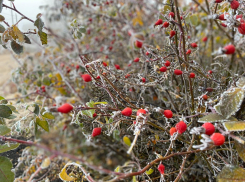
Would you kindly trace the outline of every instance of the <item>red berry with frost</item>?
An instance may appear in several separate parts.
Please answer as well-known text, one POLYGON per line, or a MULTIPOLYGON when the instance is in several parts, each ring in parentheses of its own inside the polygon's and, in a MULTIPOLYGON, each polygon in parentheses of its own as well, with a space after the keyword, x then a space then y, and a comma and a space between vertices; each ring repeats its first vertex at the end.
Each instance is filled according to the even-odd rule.
POLYGON ((214 144, 214 145, 219 146, 223 145, 225 141, 225 138, 222 134, 218 133, 213 133, 210 138, 211 139, 213 140, 214 144))
POLYGON ((150 53, 148 51, 144 54, 146 54, 147 57, 150 53))
POLYGON ((103 66, 105 66, 106 68, 107 64, 106 62, 102 62, 103 66))
POLYGON ((185 132, 187 128, 187 126, 185 122, 183 121, 181 121, 177 123, 175 127, 179 134, 181 134, 185 132))
POLYGON ((171 110, 164 110, 164 112, 163 113, 166 118, 172 118, 173 116, 173 114, 171 110))
POLYGON ((218 19, 223 21, 226 20, 224 16, 226 14, 222 14, 220 15, 219 15, 218 19))
POLYGON ((205 37, 203 37, 202 41, 205 42, 209 39, 208 38, 206 35, 205 37))
POLYGON ((96 78, 96 79, 100 79, 100 78, 99 74, 96 78))
POLYGON ((224 23, 221 23, 221 26, 226 27, 228 26, 224 23))
POLYGON ((81 67, 79 65, 76 65, 76 70, 77 70, 81 67))
POLYGON ((71 104, 66 103, 64 104, 58 108, 58 112, 63 113, 68 113, 73 110, 73 106, 69 105, 71 104))
POLYGON ((145 83, 146 81, 146 79, 144 78, 142 78, 142 82, 145 83))
POLYGON ((131 116, 132 114, 132 109, 128 107, 125 108, 125 109, 121 111, 121 114, 125 116, 131 116))
POLYGON ((232 9, 237 9, 239 7, 240 3, 238 1, 234 0, 230 3, 232 9))
POLYGON ((134 59, 134 62, 139 62, 140 59, 138 57, 134 59))
POLYGON ((163 175, 165 170, 165 166, 163 164, 159 164, 158 167, 158 171, 159 171, 161 175, 163 175))
POLYGON ((100 135, 102 130, 99 126, 98 128, 94 128, 92 132, 92 137, 94 137, 100 135))
POLYGON ((228 45, 223 48, 223 52, 226 54, 234 54, 235 52, 235 46, 231 44, 229 45, 228 45))
POLYGON ((239 27, 238 28, 239 33, 243 35, 245 34, 245 23, 241 23, 239 27))
POLYGON ((173 126, 170 130, 170 135, 173 136, 173 134, 177 132, 176 128, 174 127, 173 126))
POLYGON ((209 70, 208 73, 211 74, 214 72, 211 70, 209 70))
POLYGON ((208 100, 208 96, 207 95, 203 95, 202 97, 204 100, 208 100))
POLYGON ((169 22, 164 22, 163 25, 164 28, 167 28, 169 26, 169 22))
POLYGON ((181 70, 177 69, 175 71, 174 69, 174 74, 177 75, 182 75, 183 73, 181 70))
POLYGON ((117 70, 121 69, 120 68, 120 66, 116 64, 114 65, 117 70))
POLYGON ((168 69, 164 66, 160 68, 159 71, 162 72, 166 72, 167 70, 168 69))
POLYGON ((213 124, 211 123, 205 123, 201 126, 205 129, 205 134, 210 135, 211 135, 215 132, 215 128, 213 124))
POLYGON ((169 13, 169 17, 170 17, 174 18, 175 14, 172 12, 169 13))
POLYGON ((130 74, 126 74, 125 77, 125 78, 129 78, 130 76, 130 74))
POLYGON ((215 0, 215 3, 220 3, 224 0, 215 0))
POLYGON ((81 75, 81 76, 85 82, 89 82, 93 80, 92 79, 90 75, 88 74, 85 74, 81 75))
POLYGON ((190 44, 192 48, 194 48, 198 47, 196 43, 192 43, 190 44))
POLYGON ((138 117, 142 112, 142 114, 146 114, 146 110, 142 109, 139 109, 136 114, 138 117))
POLYGON ((169 67, 171 63, 169 63, 171 62, 167 60, 165 63, 165 66, 168 67, 169 67))
POLYGON ((136 40, 135 42, 135 46, 139 48, 142 48, 143 44, 143 42, 136 40))
POLYGON ((155 26, 163 24, 163 23, 162 19, 158 19, 154 25, 155 26))
POLYGON ((97 116, 97 114, 95 112, 93 115, 93 118, 97 116))
POLYGON ((173 30, 171 30, 170 33, 170 38, 171 38, 177 33, 173 30))
POLYGON ((195 73, 190 73, 189 77, 191 78, 195 78, 195 73))
POLYGON ((191 50, 189 48, 186 52, 187 55, 191 54, 191 50))
POLYGON ((242 19, 243 17, 242 13, 241 15, 236 15, 236 19, 240 19, 238 18, 242 19))

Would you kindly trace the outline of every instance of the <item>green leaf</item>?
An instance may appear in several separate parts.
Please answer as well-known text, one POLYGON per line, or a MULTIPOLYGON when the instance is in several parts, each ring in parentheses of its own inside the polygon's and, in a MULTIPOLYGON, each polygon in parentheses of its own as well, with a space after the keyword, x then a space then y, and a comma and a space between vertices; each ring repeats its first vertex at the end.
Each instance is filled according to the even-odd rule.
POLYGON ((13 119, 17 118, 17 116, 12 114, 6 119, 13 119))
POLYGON ((4 100, 5 98, 1 96, 0 95, 0 100, 4 100))
POLYGON ((5 125, 0 125, 0 135, 3 135, 1 136, 6 135, 12 131, 5 125))
POLYGON ((203 117, 198 120, 198 122, 203 123, 209 122, 211 123, 218 122, 237 121, 237 119, 233 117, 231 117, 227 119, 224 117, 216 113, 212 113, 208 114, 209 115, 203 117))
POLYGON ((149 175, 153 173, 155 171, 151 168, 145 172, 148 176, 149 175))
POLYGON ((7 106, 3 105, 0 105, 0 117, 4 118, 8 118, 12 113, 11 109, 7 106))
POLYGON ((107 102, 95 102, 94 105, 102 104, 106 104, 105 105, 109 103, 107 102))
POLYGON ((36 120, 37 125, 38 125, 46 131, 49 132, 49 126, 47 121, 46 120, 42 120, 37 117, 36 120))
POLYGON ((218 104, 214 106, 214 107, 218 114, 222 115, 226 118, 228 118, 232 115, 236 113, 239 109, 241 105, 244 98, 244 90, 240 88, 230 88, 230 89, 226 91, 221 95, 221 99, 218 104))
MULTIPOLYGON (((93 114, 95 113, 95 109, 91 109, 89 110, 84 110, 81 112, 82 114, 90 117, 93 118, 93 114)), ((91 108, 95 107, 94 106, 94 101, 89 101, 91 102, 87 102, 86 105, 91 108)))
POLYGON ((84 33, 86 33, 86 28, 85 27, 81 27, 80 29, 79 27, 79 32, 84 33))
POLYGON ((190 22, 193 26, 197 26, 198 24, 198 18, 196 14, 192 14, 194 15, 189 16, 189 20, 190 22))
POLYGON ((40 110, 38 104, 35 104, 34 107, 34 111, 33 112, 38 116, 40 112, 40 110))
POLYGON ((5 105, 7 106, 13 111, 11 112, 17 113, 18 113, 18 112, 14 106, 10 105, 5 105))
POLYGON ((10 150, 16 149, 19 145, 19 143, 13 144, 15 143, 11 143, 8 145, 9 144, 0 145, 0 153, 2 153, 6 152, 10 150))
POLYGON ((0 181, 3 182, 13 182, 14 180, 14 174, 11 170, 12 168, 12 164, 8 158, 1 156, 0 157, 0 181))
POLYGON ((237 141, 235 141, 235 147, 238 154, 241 159, 245 162, 245 145, 240 143, 237 141))
POLYGON ((120 141, 120 131, 115 129, 113 132, 113 138, 118 141, 120 141))
POLYGON ((21 54, 23 51, 23 46, 22 46, 14 41, 11 41, 11 47, 13 51, 17 54, 21 54))
POLYGON ((217 178, 217 182, 244 182, 245 180, 245 171, 244 169, 240 167, 230 166, 225 166, 219 174, 218 174, 217 178))
POLYGON ((5 19, 5 17, 1 15, 0 16, 0 21, 4 21, 5 19))
MULTIPOLYGON (((29 38, 29 36, 28 38, 25 34, 24 37, 24 39, 26 44, 31 44, 31 42, 29 38)), ((0 31, 0 33, 1 33, 1 32, 0 31)))
POLYGON ((55 119, 55 117, 51 114, 53 113, 47 112, 46 112, 42 114, 42 116, 48 119, 55 119))
POLYGON ((42 32, 38 31, 38 35, 40 36, 40 39, 42 43, 42 45, 47 44, 47 34, 44 32, 42 32))
POLYGON ((227 131, 244 131, 245 129, 245 122, 243 121, 234 121, 232 122, 227 122, 223 123, 224 126, 227 131))
POLYGON ((5 100, 1 100, 0 103, 1 104, 7 104, 8 102, 8 101, 4 99, 5 100))
POLYGON ((0 24, 0 33, 3 33, 5 31, 5 27, 4 26, 0 24))
POLYGON ((49 86, 51 83, 51 81, 49 77, 44 77, 43 80, 43 84, 49 86))
POLYGON ((37 27, 39 32, 42 32, 42 30, 44 26, 44 24, 40 17, 38 18, 37 19, 34 23, 34 27, 35 25, 37 27))

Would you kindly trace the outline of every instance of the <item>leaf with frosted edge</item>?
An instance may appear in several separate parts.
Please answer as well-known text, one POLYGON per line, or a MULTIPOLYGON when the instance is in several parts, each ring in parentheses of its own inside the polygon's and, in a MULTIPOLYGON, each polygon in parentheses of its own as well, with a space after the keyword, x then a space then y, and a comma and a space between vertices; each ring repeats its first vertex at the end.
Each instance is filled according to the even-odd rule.
POLYGON ((244 98, 244 90, 240 88, 230 88, 230 89, 226 91, 221 95, 221 99, 219 103, 218 104, 214 106, 214 110, 215 109, 217 113, 223 116, 227 119, 228 118, 232 115, 236 113, 239 109, 241 105, 244 98))
POLYGON ((23 43, 25 41, 25 37, 23 33, 21 32, 17 26, 13 26, 12 28, 15 34, 18 38, 19 42, 23 43))
POLYGON ((240 143, 237 141, 235 141, 235 147, 238 154, 241 159, 245 162, 245 145, 240 143))
POLYGON ((0 14, 2 11, 3 6, 2 8, 3 0, 0 0, 0 14))
POLYGON ((68 175, 66 172, 66 167, 69 165, 66 164, 59 174, 59 178, 62 180, 67 181, 74 181, 77 179, 73 177, 68 175))
POLYGON ((245 129, 245 122, 243 121, 234 121, 236 122, 232 121, 234 122, 227 122, 223 123, 224 126, 227 131, 244 131, 245 129))
POLYGON ((36 104, 34 106, 34 111, 33 112, 38 116, 40 112, 39 106, 36 104))
POLYGON ((236 86, 242 88, 245 86, 245 76, 243 76, 240 78, 239 79, 236 83, 236 86))
POLYGON ((22 46, 14 41, 11 41, 11 47, 13 51, 17 54, 21 54, 23 51, 23 46, 22 46))
POLYGON ((12 168, 12 164, 8 158, 6 157, 0 156, 0 181, 3 182, 13 182, 14 180, 14 174, 11 170, 12 168))
POLYGON ((225 166, 222 170, 218 175, 216 181, 219 182, 244 182, 245 180, 245 171, 244 169, 240 167, 230 166, 225 166))
POLYGON ((4 118, 8 118, 12 113, 11 109, 7 106, 5 105, 0 105, 0 117, 4 118))
POLYGON ((12 150, 16 149, 19 145, 19 143, 13 144, 15 143, 11 143, 8 145, 9 144, 0 145, 0 153, 2 153, 12 150))
POLYGON ((10 133, 11 130, 5 125, 0 125, 0 135, 5 135, 9 133, 10 133))
POLYGON ((38 17, 34 23, 34 27, 35 25, 37 27, 39 32, 42 32, 42 30, 44 26, 44 24, 40 17, 39 18, 38 17))
POLYGON ((203 117, 198 120, 198 122, 202 123, 211 122, 209 123, 220 122, 235 121, 237 121, 237 119, 233 117, 231 117, 227 119, 224 117, 216 113, 212 113, 208 114, 209 115, 203 117))
POLYGON ((42 120, 38 118, 36 118, 36 121, 37 125, 38 125, 46 131, 49 132, 49 126, 47 121, 46 120, 42 120))

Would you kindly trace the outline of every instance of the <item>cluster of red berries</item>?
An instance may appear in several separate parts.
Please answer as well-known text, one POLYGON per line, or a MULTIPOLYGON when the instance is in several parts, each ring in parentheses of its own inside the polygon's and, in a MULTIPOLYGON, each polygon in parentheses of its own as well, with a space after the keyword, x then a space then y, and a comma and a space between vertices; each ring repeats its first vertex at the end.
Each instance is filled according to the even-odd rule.
POLYGON ((46 87, 44 85, 39 88, 41 89, 37 89, 36 92, 37 93, 46 92, 46 87))
POLYGON ((179 132, 177 133, 181 134, 185 132, 187 128, 187 124, 183 121, 181 121, 177 123, 176 126, 171 128, 170 131, 170 135, 172 136, 175 132, 179 132))

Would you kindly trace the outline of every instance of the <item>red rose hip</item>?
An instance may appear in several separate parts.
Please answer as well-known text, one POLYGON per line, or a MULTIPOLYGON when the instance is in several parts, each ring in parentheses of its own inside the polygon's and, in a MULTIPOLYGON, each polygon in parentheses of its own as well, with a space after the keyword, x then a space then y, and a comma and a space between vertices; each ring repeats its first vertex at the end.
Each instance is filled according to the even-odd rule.
POLYGON ((125 109, 121 111, 121 114, 125 116, 131 116, 132 114, 132 109, 128 107, 125 108, 125 109))
POLYGON ((219 146, 223 145, 225 141, 225 138, 222 134, 218 133, 213 133, 210 138, 211 139, 213 140, 214 145, 219 146))
POLYGON ((187 126, 185 122, 183 121, 181 121, 177 123, 175 127, 179 134, 181 134, 185 132, 187 128, 187 126))
POLYGON ((71 104, 66 103, 64 104, 58 108, 58 112, 63 113, 68 113, 73 110, 73 106, 69 105, 71 104))
POLYGON ((98 128, 94 128, 92 132, 92 137, 94 137, 100 135, 102 130, 99 126, 98 128))

